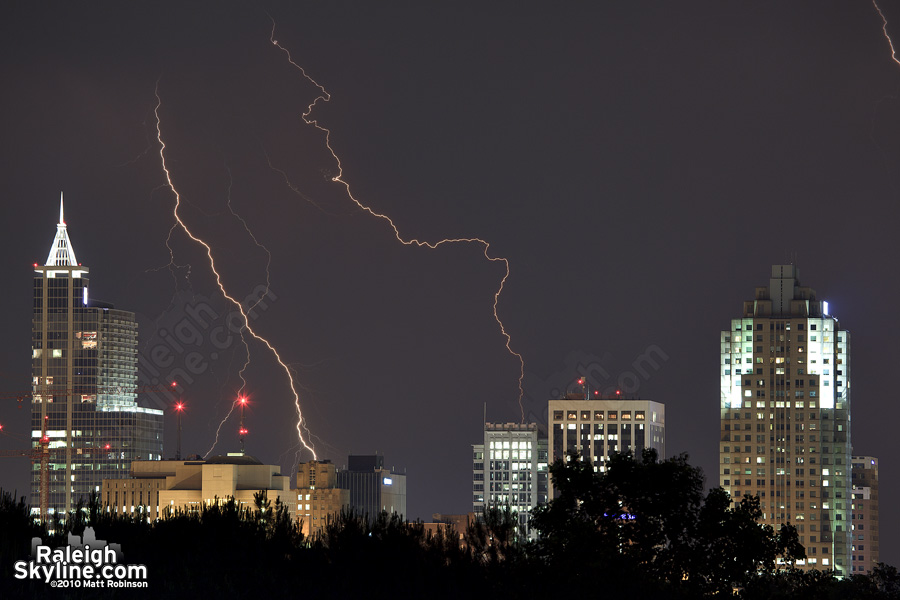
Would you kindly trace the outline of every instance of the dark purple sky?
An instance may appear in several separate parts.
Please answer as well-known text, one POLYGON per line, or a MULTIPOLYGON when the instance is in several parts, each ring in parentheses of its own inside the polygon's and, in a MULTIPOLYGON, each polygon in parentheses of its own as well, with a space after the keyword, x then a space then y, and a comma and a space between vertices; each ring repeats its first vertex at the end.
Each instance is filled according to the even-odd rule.
MULTIPOLYGON (((356 198, 393 218, 405 238, 483 237, 512 267, 498 310, 525 362, 525 409, 544 420, 547 398, 587 367, 604 388, 623 376, 640 396, 667 404, 668 454, 687 451, 714 484, 717 470, 719 333, 768 278, 770 265, 796 259, 804 284, 816 289, 852 334, 853 451, 881 459, 881 559, 900 565, 899 519, 890 509, 900 490, 890 439, 900 411, 890 395, 896 354, 884 336, 900 327, 895 305, 900 141, 900 75, 873 5, 858 3, 709 2, 627 2, 599 6, 507 3, 209 3, 203 8, 172 3, 46 3, 8 7, 0 26, 3 234, 0 245, 11 278, 1 302, 6 334, 0 378, 6 396, 29 389, 30 264, 44 261, 54 234, 59 190, 66 191, 68 229, 79 260, 91 268, 92 295, 139 314, 144 353, 185 317, 185 308, 205 301, 222 319, 228 313, 200 249, 177 230, 171 237, 176 263, 192 265, 171 275, 165 242, 174 217, 155 142, 154 87, 158 78, 167 158, 188 225, 213 246, 226 287, 241 298, 266 281, 266 255, 228 209, 228 200, 270 252, 272 301, 253 324, 298 371, 303 407, 321 457, 343 464, 348 453, 379 453, 409 476, 409 517, 471 509, 470 444, 478 441, 485 402, 490 421, 516 421, 518 361, 507 353, 491 308, 503 265, 485 261, 478 246, 449 246, 433 251, 400 245, 386 224, 358 210, 331 177, 338 172, 321 133, 300 118, 318 92, 269 41, 270 13, 277 22, 276 38, 333 97, 313 114, 327 128, 356 198), (633 362, 649 348, 661 359, 643 375, 633 362)), ((184 451, 206 453, 237 390, 244 350, 236 340, 213 336, 220 319, 175 357, 198 351, 207 368, 185 387, 184 451)), ((248 452, 289 469, 294 456, 293 408, 285 377, 261 344, 252 343, 248 452)), ((28 408, 6 399, 0 406, 3 430, 28 436, 28 408)), ((0 486, 27 488, 27 460, 2 459, 0 486)), ((225 425, 217 452, 235 450, 237 422, 225 425)), ((900 8, 885 6, 890 28, 900 38, 900 8)), ((174 420, 168 417, 167 454, 174 454, 174 420)), ((20 440, 0 435, 1 449, 22 447, 20 440)))

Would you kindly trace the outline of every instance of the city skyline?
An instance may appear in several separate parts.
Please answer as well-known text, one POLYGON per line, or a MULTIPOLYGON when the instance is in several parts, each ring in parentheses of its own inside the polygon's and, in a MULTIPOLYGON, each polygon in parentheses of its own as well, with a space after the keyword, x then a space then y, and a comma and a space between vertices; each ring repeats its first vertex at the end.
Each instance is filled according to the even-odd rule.
MULTIPOLYGON (((900 180, 900 107, 894 98, 900 78, 877 11, 868 4, 814 9, 771 2, 744 7, 705 2, 524 11, 463 4, 446 7, 297 7, 274 2, 262 9, 225 3, 206 11, 173 5, 147 10, 17 6, 2 27, 2 64, 10 85, 1 118, 8 141, 2 155, 6 214, 2 250, 14 282, 2 305, 10 339, 0 372, 7 397, 29 390, 28 357, 21 352, 30 330, 26 271, 44 258, 60 189, 65 191, 73 242, 92 275, 92 295, 138 312, 148 379, 163 380, 178 366, 193 379, 184 389, 182 454, 206 454, 242 383, 243 345, 227 324, 231 307, 218 295, 202 249, 171 228, 173 199, 160 167, 154 116, 156 83, 173 180, 183 195, 185 219, 213 244, 227 286, 242 299, 270 289, 253 322, 284 351, 301 384, 301 402, 320 456, 339 464, 350 454, 383 454, 409 473, 409 516, 465 512, 471 504, 471 465, 460 459, 483 434, 484 404, 489 422, 517 422, 519 363, 508 353, 491 309, 503 269, 472 247, 412 248, 398 243, 389 227, 355 208, 333 179, 338 168, 320 133, 300 118, 319 91, 302 79, 270 40, 273 16, 278 41, 332 96, 312 115, 328 128, 354 194, 395 220, 405 235, 435 241, 452 236, 481 237, 510 262, 510 274, 496 308, 516 350, 525 358, 525 420, 546 422, 546 403, 583 374, 597 385, 666 404, 667 453, 687 452, 715 486, 718 452, 714 339, 753 286, 764 285, 770 265, 794 262, 854 336, 854 453, 880 457, 881 498, 897 496, 897 466, 888 459, 888 426, 899 410, 888 402, 892 362, 882 337, 897 324, 889 266, 899 250, 892 229, 900 180), (176 264, 193 266, 169 271, 169 238, 176 264), (229 209, 243 217, 268 256, 229 209)), ((282 375, 259 343, 251 343, 254 359, 247 371, 247 452, 288 469, 294 463, 293 405, 282 375)), ((0 408, 4 432, 29 432, 27 410, 10 398, 0 408)), ((0 485, 24 491, 28 460, 7 459, 0 463, 0 485)), ((235 415, 221 428, 214 455, 238 449, 235 415)), ((881 560, 900 563, 900 543, 882 537, 881 560)), ((165 456, 174 456, 176 421, 167 411, 165 456)), ((881 515, 882 532, 899 530, 895 515, 881 515)), ((2 449, 19 449, 21 441, 2 435, 2 449)), ((892 32, 900 17, 883 7, 892 32)))

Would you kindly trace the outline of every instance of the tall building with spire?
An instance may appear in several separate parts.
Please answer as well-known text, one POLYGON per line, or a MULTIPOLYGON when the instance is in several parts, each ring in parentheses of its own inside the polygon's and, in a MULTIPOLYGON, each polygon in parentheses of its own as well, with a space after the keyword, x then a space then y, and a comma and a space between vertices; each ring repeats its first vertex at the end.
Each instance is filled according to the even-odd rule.
POLYGON ((800 285, 798 269, 792 265, 775 265, 767 287, 756 287, 755 299, 744 302, 742 317, 733 319, 729 329, 721 332, 720 345, 721 417, 719 482, 737 503, 745 496, 759 495, 764 522, 777 529, 786 522, 796 526, 808 558, 797 566, 808 569, 833 569, 841 576, 851 575, 852 499, 850 419, 850 335, 830 313, 828 303, 817 299, 815 290, 800 285))
POLYGON ((116 309, 112 306, 89 298, 89 269, 78 263, 66 227, 61 196, 59 224, 46 263, 34 265, 32 348, 32 437, 37 448, 42 438, 47 440, 49 459, 43 479, 41 461, 35 460, 32 465, 32 509, 35 514, 46 511, 64 520, 79 500, 100 492, 103 479, 128 477, 132 460, 159 460, 162 454, 163 410, 140 407, 137 397, 137 326, 134 313, 116 309), (42 497, 42 478, 46 488, 42 497))

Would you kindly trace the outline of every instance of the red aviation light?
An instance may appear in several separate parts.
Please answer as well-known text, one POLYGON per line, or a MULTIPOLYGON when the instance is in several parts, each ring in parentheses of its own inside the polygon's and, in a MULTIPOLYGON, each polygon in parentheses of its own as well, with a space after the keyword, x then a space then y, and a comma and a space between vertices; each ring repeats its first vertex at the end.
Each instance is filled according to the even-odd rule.
POLYGON ((104 449, 109 450, 111 448, 110 444, 106 444, 104 447, 104 449))

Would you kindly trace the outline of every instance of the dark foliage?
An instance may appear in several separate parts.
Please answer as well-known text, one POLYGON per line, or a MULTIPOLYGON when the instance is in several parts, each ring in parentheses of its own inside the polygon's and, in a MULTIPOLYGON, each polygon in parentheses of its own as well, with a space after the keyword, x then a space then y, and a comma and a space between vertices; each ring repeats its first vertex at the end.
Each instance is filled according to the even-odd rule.
POLYGON ((538 542, 527 542, 519 530, 516 514, 507 507, 490 509, 462 534, 447 529, 430 536, 423 526, 385 513, 373 518, 345 511, 333 518, 320 537, 306 540, 284 506, 258 493, 251 509, 229 499, 190 511, 177 510, 156 522, 103 512, 95 497, 80 505, 52 537, 30 517, 28 505, 0 489, 0 566, 4 598, 51 596, 47 583, 14 580, 13 563, 28 559, 33 536, 52 546, 66 546, 68 534, 81 535, 90 525, 98 538, 121 544, 125 564, 147 565, 148 590, 51 590, 57 598, 243 598, 270 595, 315 598, 394 598, 529 597, 566 595, 672 598, 731 597, 735 589, 743 599, 900 599, 900 576, 895 568, 881 564, 869 575, 838 580, 829 572, 802 572, 789 566, 804 556, 795 528, 784 525, 778 533, 759 523, 759 499, 745 498, 736 506, 721 488, 702 494, 703 474, 682 456, 660 462, 652 451, 637 460, 627 455, 613 457, 604 473, 595 473, 591 464, 574 458, 552 465, 551 473, 560 497, 536 511, 533 520, 543 534, 538 542), (778 557, 789 567, 776 569, 778 557))

